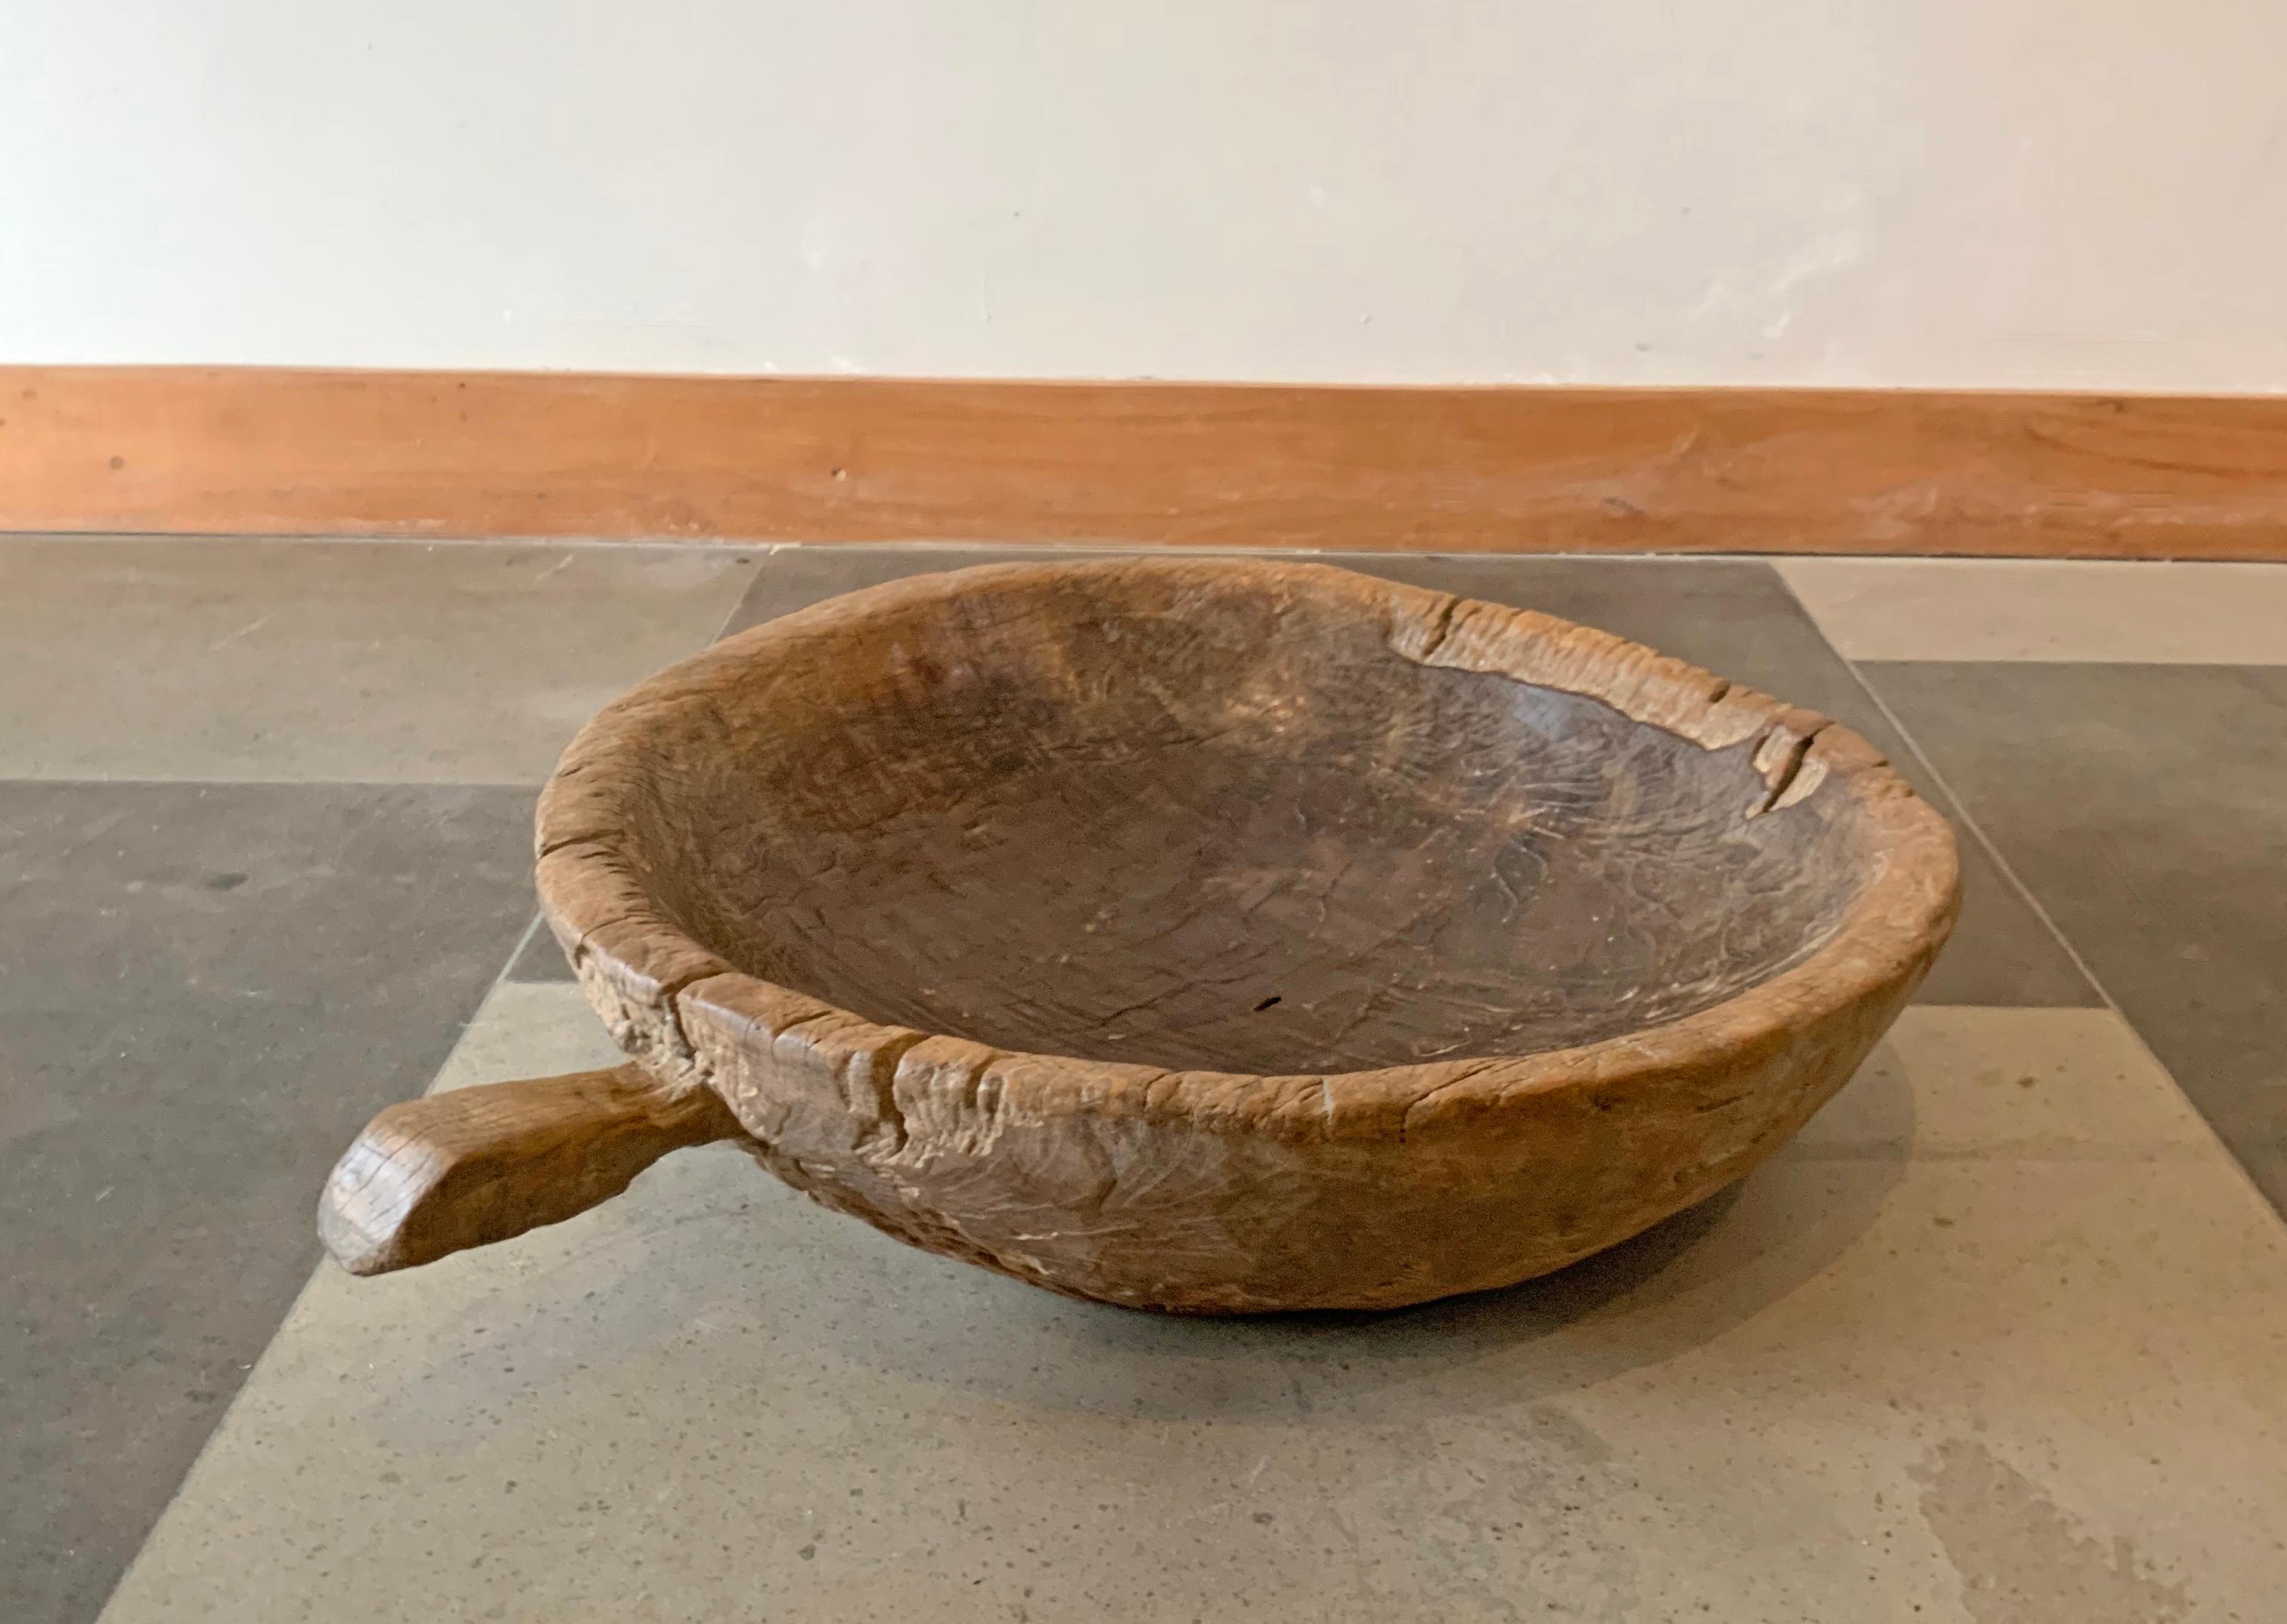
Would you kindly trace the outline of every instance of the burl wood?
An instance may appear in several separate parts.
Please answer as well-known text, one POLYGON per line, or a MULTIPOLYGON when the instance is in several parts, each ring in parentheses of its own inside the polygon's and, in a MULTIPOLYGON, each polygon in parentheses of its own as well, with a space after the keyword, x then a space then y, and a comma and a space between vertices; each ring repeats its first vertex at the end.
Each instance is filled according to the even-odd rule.
POLYGON ((384 1111, 336 1171, 321 1225, 337 1257, 363 1273, 416 1263, 571 1216, 676 1146, 730 1137, 796 1187, 911 1242, 1077 1296, 1186 1313, 1396 1305, 1523 1280, 1612 1244, 1740 1177, 1795 1131, 1852 1071, 1928 969, 1958 908, 1952 833, 1861 738, 1822 719, 1595 630, 1306 564, 1163 559, 992 567, 892 583, 764 626, 649 681, 601 713, 570 747, 540 803, 542 905, 587 993, 633 1062, 615 1072, 451 1092, 384 1111))

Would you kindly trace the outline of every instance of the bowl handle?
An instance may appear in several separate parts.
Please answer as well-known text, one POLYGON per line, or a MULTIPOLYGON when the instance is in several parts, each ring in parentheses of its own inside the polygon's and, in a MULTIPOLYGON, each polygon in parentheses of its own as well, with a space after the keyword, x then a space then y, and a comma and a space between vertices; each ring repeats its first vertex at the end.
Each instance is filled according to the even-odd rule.
POLYGON ((629 1063, 611 1068, 457 1089, 391 1106, 371 1120, 330 1174, 320 1200, 317 1226, 328 1251, 352 1274, 368 1275, 408 1267, 567 1219, 624 1190, 638 1173, 672 1149, 742 1136, 745 1131, 710 1088, 669 1094, 638 1066, 629 1063))

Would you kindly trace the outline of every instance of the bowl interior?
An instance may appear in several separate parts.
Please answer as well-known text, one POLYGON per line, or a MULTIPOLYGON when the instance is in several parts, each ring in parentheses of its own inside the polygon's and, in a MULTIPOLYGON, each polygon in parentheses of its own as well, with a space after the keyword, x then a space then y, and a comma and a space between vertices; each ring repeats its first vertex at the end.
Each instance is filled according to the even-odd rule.
POLYGON ((1273 1073, 1351 1070, 1445 1058, 1538 1052, 1612 1037, 1707 1008, 1798 963, 1831 938, 1863 878, 1847 797, 1832 783, 1776 811, 1744 745, 1713 751, 1588 698, 1406 658, 1357 594, 1247 577, 1202 586, 1146 572, 1032 573, 801 632, 753 634, 751 668, 710 698, 709 743, 661 762, 630 835, 657 899, 683 929, 743 970, 876 1021, 967 1037, 997 1047, 1189 1068, 1273 1073))

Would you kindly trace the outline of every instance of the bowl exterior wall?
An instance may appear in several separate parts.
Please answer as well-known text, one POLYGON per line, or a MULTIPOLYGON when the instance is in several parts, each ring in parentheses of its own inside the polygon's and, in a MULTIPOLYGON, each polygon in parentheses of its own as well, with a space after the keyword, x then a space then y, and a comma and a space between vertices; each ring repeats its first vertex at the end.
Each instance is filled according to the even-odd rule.
POLYGON ((1850 1076, 1910 996, 1927 963, 1872 997, 1711 1064, 1516 1095, 1396 1105, 1380 1130, 1313 1135, 1305 1112, 1219 1131, 1212 1115, 1025 1111, 1016 1068, 1057 1063, 932 1038, 893 1057, 850 1053, 796 1024, 781 1032, 695 989, 681 1000, 683 1023, 701 1071, 756 1137, 758 1159, 795 1186, 907 1242, 1072 1295, 1139 1308, 1191 1313, 1389 1308, 1507 1285, 1560 1268, 1626 1239, 1738 1179, 1780 1146, 1850 1076))

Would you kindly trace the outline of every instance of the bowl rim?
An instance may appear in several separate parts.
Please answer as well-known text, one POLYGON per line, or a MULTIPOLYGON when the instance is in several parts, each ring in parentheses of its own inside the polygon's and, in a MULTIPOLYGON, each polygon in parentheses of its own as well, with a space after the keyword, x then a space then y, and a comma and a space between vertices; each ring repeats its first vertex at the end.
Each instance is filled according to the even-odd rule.
POLYGON ((732 1029, 741 1048, 776 1045, 790 1035, 841 1076, 859 1058, 866 1069, 960 1078, 971 1092, 990 1081, 996 1108, 1038 1120, 1072 1116, 1138 1117, 1315 1138, 1389 1137, 1562 1089, 1609 1092, 1786 1051, 1861 1005, 1901 1001, 1942 948, 1959 910, 1959 856, 1952 828, 1861 736, 1838 723, 1615 635, 1547 615, 1292 558, 1115 555, 984 564, 906 577, 824 601, 732 636, 638 684, 597 714, 571 742, 539 799, 534 840, 543 914, 613 1035, 670 1089, 715 1084, 717 1068, 689 1029, 732 1029), (1831 779, 1849 799, 1869 877, 1828 940, 1800 962, 1691 1015, 1569 1048, 1458 1058, 1327 1073, 1265 1074, 1193 1070, 991 1046, 961 1037, 882 1023, 738 969, 673 922, 645 889, 609 812, 617 795, 647 795, 645 750, 663 713, 698 704, 787 643, 980 589, 1135 573, 1346 597, 1354 611, 1381 619, 1394 652, 1428 666, 1468 670, 1585 696, 1711 750, 1749 742, 1769 792, 1761 812, 1783 810, 1831 779))

